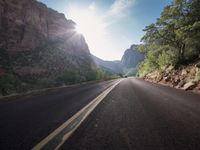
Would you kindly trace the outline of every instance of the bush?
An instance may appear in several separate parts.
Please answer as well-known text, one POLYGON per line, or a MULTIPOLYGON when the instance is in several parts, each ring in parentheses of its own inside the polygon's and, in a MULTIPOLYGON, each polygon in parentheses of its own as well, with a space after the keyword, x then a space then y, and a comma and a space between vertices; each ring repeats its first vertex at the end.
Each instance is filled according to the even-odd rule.
POLYGON ((142 77, 151 72, 155 70, 162 70, 166 68, 167 66, 172 65, 172 66, 176 65, 177 62, 177 60, 178 62, 176 53, 173 52, 173 48, 167 45, 163 46, 152 45, 149 49, 143 62, 140 63, 137 68, 137 76, 142 77))
POLYGON ((16 77, 12 74, 7 74, 0 77, 0 91, 1 95, 5 96, 6 95, 16 92, 17 81, 16 77))
POLYGON ((63 73, 59 76, 58 76, 56 80, 59 84, 63 84, 63 83, 67 84, 71 84, 75 83, 80 82, 80 78, 81 80, 79 73, 76 71, 66 71, 63 73))
POLYGON ((40 88, 48 88, 53 87, 57 84, 56 83, 53 79, 45 78, 40 78, 42 79, 38 79, 37 83, 37 87, 40 88))
POLYGON ((105 78, 105 73, 100 69, 95 69, 90 71, 89 71, 86 76, 86 80, 89 81, 103 79, 105 78))

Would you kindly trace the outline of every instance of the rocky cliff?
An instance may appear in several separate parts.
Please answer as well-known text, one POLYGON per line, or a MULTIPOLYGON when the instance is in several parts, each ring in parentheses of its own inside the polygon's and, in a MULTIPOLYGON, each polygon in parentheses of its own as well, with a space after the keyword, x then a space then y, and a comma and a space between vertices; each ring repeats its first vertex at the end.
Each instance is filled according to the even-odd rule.
POLYGON ((136 50, 136 49, 138 45, 131 45, 131 47, 125 51, 123 56, 121 60, 122 64, 127 68, 136 68, 136 67, 140 61, 141 62, 144 58, 144 54, 136 50))
POLYGON ((71 20, 66 19, 64 15, 54 10, 49 8, 45 5, 35 0, 0 0, 0 75, 8 73, 12 73, 21 79, 29 78, 37 79, 41 77, 53 78, 67 71, 71 72, 75 72, 80 75, 80 80, 85 80, 86 73, 95 68, 95 64, 92 59, 87 45, 83 36, 76 33, 75 28, 75 23, 71 20))
MULTIPOLYGON (((88 68, 92 67, 93 64, 88 47, 84 39, 84 37, 76 33, 74 29, 76 24, 71 20, 67 20, 64 15, 54 10, 48 8, 43 4, 34 0, 22 0, 18 1, 14 0, 0 0, 0 46, 1 52, 8 53, 9 57, 14 61, 13 58, 17 55, 23 54, 24 57, 26 57, 25 53, 30 53, 37 50, 39 54, 44 52, 37 49, 40 48, 45 49, 45 46, 55 45, 54 46, 59 52, 69 57, 79 57, 84 62, 77 62, 75 58, 71 63, 77 67, 81 64, 86 63, 89 65, 88 68)), ((10 62, 13 69, 16 68, 20 68, 21 71, 25 67, 15 65, 15 62, 10 62)), ((48 71, 44 68, 40 68, 42 66, 36 66, 41 70, 48 71)), ((23 66, 29 67, 30 65, 26 66, 25 61, 23 66)), ((27 61, 30 61, 27 57, 27 61)), ((65 66, 64 62, 62 65, 65 66)), ((35 66, 37 63, 35 61, 35 66)))
POLYGON ((139 63, 144 59, 144 54, 136 50, 136 49, 138 45, 131 45, 131 47, 124 52, 124 55, 123 55, 121 60, 117 61, 106 61, 96 57, 97 56, 93 56, 93 58, 96 64, 106 72, 111 73, 122 73, 128 75, 135 75, 136 71, 136 68, 139 63))

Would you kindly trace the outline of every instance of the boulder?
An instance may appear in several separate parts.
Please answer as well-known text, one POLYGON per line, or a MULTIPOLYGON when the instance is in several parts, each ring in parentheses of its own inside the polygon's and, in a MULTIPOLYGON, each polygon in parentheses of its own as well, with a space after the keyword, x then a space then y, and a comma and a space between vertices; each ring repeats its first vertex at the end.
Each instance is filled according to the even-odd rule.
POLYGON ((191 90, 195 88, 196 87, 196 83, 192 81, 189 82, 185 84, 184 85, 182 89, 185 90, 191 90))
POLYGON ((182 76, 187 75, 188 71, 187 73, 187 70, 183 69, 181 73, 182 76))

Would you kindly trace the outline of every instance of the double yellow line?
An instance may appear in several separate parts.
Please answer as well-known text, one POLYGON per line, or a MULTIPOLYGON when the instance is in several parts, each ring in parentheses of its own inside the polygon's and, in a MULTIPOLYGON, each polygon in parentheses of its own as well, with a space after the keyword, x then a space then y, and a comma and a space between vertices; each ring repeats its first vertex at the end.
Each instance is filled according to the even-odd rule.
POLYGON ((35 146, 31 149, 34 150, 47 150, 51 149, 58 150, 69 138, 72 134, 81 124, 87 117, 95 108, 110 92, 111 91, 120 83, 122 79, 120 79, 113 85, 107 89, 98 96, 83 108, 74 115, 68 120, 50 134, 35 146))

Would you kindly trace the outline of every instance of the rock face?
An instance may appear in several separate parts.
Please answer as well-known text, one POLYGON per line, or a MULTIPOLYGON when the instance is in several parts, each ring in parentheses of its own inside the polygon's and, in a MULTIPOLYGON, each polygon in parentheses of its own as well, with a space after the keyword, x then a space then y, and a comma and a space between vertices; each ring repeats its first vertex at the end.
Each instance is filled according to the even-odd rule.
POLYGON ((64 15, 52 9, 48 8, 43 4, 35 0, 0 0, 0 58, 1 56, 0 64, 0 68, 1 72, 9 68, 15 73, 19 75, 34 74, 40 75, 41 74, 53 74, 53 72, 60 73, 65 70, 72 69, 76 69, 79 73, 83 74, 95 67, 95 65, 92 59, 87 45, 83 36, 75 32, 75 23, 71 20, 67 20, 64 15))
POLYGON ((140 61, 141 62, 144 58, 144 54, 136 50, 136 47, 139 45, 133 45, 128 49, 126 50, 121 60, 121 63, 127 68, 136 68, 136 67, 140 61))
POLYGON ((18 1, 12 0, 0 0, 0 6, 1 10, 0 15, 1 16, 0 20, 0 39, 1 43, 0 47, 14 52, 19 51, 30 50, 42 44, 48 40, 56 40, 65 36, 71 36, 75 24, 73 21, 65 19, 64 14, 59 13, 54 10, 47 8, 45 5, 34 0, 22 0, 18 1))
POLYGON ((123 53, 125 54, 123 55, 121 60, 117 61, 105 61, 95 56, 93 56, 93 58, 97 65, 105 71, 107 72, 114 73, 122 73, 128 75, 135 75, 137 65, 144 59, 144 54, 137 51, 136 48, 139 45, 133 45, 123 53))

